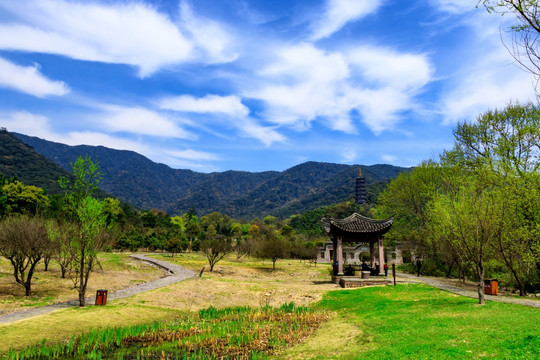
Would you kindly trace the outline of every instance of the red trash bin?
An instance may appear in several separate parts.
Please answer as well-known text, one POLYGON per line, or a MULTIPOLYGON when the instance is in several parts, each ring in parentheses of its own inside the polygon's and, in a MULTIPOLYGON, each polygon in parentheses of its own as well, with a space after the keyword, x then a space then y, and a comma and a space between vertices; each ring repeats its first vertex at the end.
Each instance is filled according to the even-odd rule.
POLYGON ((97 290, 96 296, 95 305, 105 305, 107 301, 107 296, 108 290, 97 290))
POLYGON ((485 279, 484 282, 484 293, 488 295, 498 295, 498 281, 495 279, 485 279))

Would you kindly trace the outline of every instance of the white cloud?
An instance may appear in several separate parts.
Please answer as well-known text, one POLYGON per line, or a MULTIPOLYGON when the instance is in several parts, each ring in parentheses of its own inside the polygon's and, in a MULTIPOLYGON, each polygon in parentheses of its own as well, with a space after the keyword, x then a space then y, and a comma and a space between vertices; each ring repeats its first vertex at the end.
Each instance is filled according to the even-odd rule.
POLYGON ((198 49, 205 53, 202 58, 211 63, 216 62, 229 62, 234 60, 239 56, 233 49, 235 48, 233 38, 230 34, 223 29, 223 26, 214 21, 198 16, 192 11, 191 7, 187 2, 183 1, 180 5, 181 9, 181 21, 179 25, 190 33, 192 38, 198 49))
POLYGON ((17 132, 31 136, 46 137, 50 138, 54 135, 51 131, 48 119, 44 116, 27 112, 14 112, 12 113, 8 113, 0 114, 0 126, 7 128, 11 132, 17 132))
POLYGON ((349 22, 357 20, 376 11, 383 2, 380 0, 327 0, 325 11, 321 19, 313 24, 313 33, 311 39, 313 40, 317 40, 331 36, 334 33, 338 31, 349 22))
POLYGON ((381 154, 381 159, 386 163, 392 164, 397 162, 398 161, 398 157, 394 155, 384 154, 382 156, 381 154))
POLYGON ((105 114, 100 114, 96 120, 99 123, 104 127, 107 132, 125 132, 135 134, 176 138, 192 138, 194 135, 181 128, 172 120, 158 113, 143 108, 135 107, 125 107, 112 105, 104 106, 105 114))
POLYGON ((431 3, 442 11, 454 14, 462 14, 471 11, 475 10, 476 6, 479 1, 463 0, 430 0, 431 3))
POLYGON ((41 98, 52 95, 61 96, 66 94, 70 91, 68 86, 64 82, 51 80, 41 74, 37 65, 33 66, 25 67, 14 64, 0 57, 0 87, 6 87, 41 98))
POLYGON ((349 68, 341 53, 327 53, 310 44, 304 43, 297 46, 292 46, 276 49, 275 60, 268 66, 262 69, 259 73, 261 77, 255 88, 251 91, 246 92, 246 97, 255 98, 266 102, 266 120, 281 125, 286 125, 299 130, 304 130, 310 127, 310 122, 319 117, 327 118, 328 122, 333 129, 350 132, 354 132, 354 128, 348 116, 350 109, 346 96, 343 92, 343 85, 349 75, 349 68))
POLYGON ((342 161, 346 163, 350 163, 354 162, 357 158, 357 152, 354 150, 348 150, 346 151, 341 153, 342 159, 342 161))
POLYGON ((348 133, 356 133, 356 127, 351 117, 351 112, 356 111, 362 115, 362 121, 373 131, 378 134, 385 130, 391 129, 398 123, 400 112, 416 108, 414 98, 432 78, 433 69, 427 56, 420 54, 404 53, 385 48, 362 46, 328 52, 319 49, 313 44, 304 43, 297 46, 290 46, 276 49, 275 57, 270 64, 261 70, 259 81, 255 81, 254 89, 243 95, 261 100, 265 103, 265 119, 280 126, 286 126, 302 131, 309 129, 313 121, 322 121, 331 129, 348 133))
POLYGON ((20 1, 0 0, 0 8, 17 16, 21 23, 9 22, 0 25, 0 49, 52 53, 82 60, 129 64, 138 67, 141 76, 147 76, 164 66, 189 60, 192 55, 193 45, 166 16, 156 11, 152 6, 139 2, 109 4, 105 5, 92 2, 79 3, 61 0, 20 1))
POLYGON ((181 96, 165 98, 159 101, 159 106, 163 109, 167 109, 182 112, 207 113, 221 113, 233 116, 244 117, 249 114, 249 110, 246 106, 242 104, 241 99, 237 96, 227 96, 207 95, 201 98, 197 98, 190 95, 183 95, 181 96))
POLYGON ((220 158, 218 155, 211 153, 199 151, 191 149, 187 149, 185 150, 173 150, 167 151, 167 155, 168 154, 176 158, 192 160, 203 161, 210 161, 219 160, 220 158))
MULTIPOLYGON (((501 40, 509 44, 511 40, 509 34, 500 30, 513 24, 514 19, 493 14, 489 14, 481 7, 472 13, 463 24, 471 34, 468 42, 469 50, 467 54, 468 61, 461 62, 461 66, 445 81, 446 87, 437 110, 443 116, 443 124, 452 124, 458 121, 471 120, 490 109, 501 108, 507 105, 511 101, 518 101, 522 102, 535 101, 536 97, 533 84, 533 76, 519 68, 501 40)), ((448 1, 456 6, 460 5, 466 9, 467 5, 463 2, 455 1, 448 1)))
POLYGON ((401 53, 388 48, 376 47, 361 46, 350 49, 347 53, 347 61, 358 70, 363 77, 377 85, 390 85, 394 88, 403 89, 419 88, 423 86, 431 80, 433 70, 427 56, 421 54, 401 53))
POLYGON ((267 146, 269 146, 275 142, 283 142, 286 140, 285 136, 278 132, 273 128, 259 125, 254 119, 245 118, 240 120, 237 124, 239 129, 245 136, 254 138, 260 141, 267 146))

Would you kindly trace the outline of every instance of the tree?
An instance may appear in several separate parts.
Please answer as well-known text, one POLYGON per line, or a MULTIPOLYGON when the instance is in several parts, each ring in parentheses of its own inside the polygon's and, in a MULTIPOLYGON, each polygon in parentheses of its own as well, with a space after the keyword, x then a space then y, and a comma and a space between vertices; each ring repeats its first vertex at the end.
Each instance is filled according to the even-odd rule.
POLYGON ((540 218, 540 209, 537 204, 540 187, 538 172, 540 168, 540 107, 530 103, 525 105, 511 104, 501 110, 489 111, 479 116, 475 123, 459 123, 454 132, 456 143, 453 149, 444 153, 440 161, 448 166, 455 165, 464 172, 477 178, 490 179, 484 186, 498 189, 501 194, 501 201, 504 205, 497 216, 504 221, 496 246, 497 254, 510 271, 521 294, 525 293, 525 282, 531 285, 536 282, 536 288, 540 288, 540 267, 539 236, 536 223, 540 218), (535 272, 530 269, 535 263, 536 267, 535 272))
POLYGON ((25 215, 8 217, 0 223, 0 254, 9 260, 13 267, 15 280, 25 288, 25 295, 30 297, 32 278, 37 264, 43 258, 45 251, 49 248, 50 244, 47 237, 47 232, 43 219, 36 217, 29 217, 25 215))
POLYGON ((210 271, 213 271, 215 264, 225 257, 229 253, 233 250, 232 243, 231 239, 222 234, 217 233, 215 228, 212 224, 207 227, 206 236, 201 241, 201 250, 206 256, 210 266, 210 271))
POLYGON ((26 185, 16 179, 4 185, 2 189, 6 197, 7 210, 12 213, 23 214, 29 214, 34 215, 41 211, 45 211, 50 206, 50 202, 43 189, 32 185, 26 185))
POLYGON ((290 255, 290 244, 283 237, 279 236, 273 228, 267 228, 262 231, 258 237, 256 242, 257 242, 255 254, 257 257, 265 259, 270 259, 273 265, 272 268, 274 271, 277 260, 289 257, 290 255))
POLYGON ((98 163, 93 162, 89 157, 79 157, 72 166, 75 177, 73 185, 63 177, 60 181, 61 186, 68 191, 65 195, 65 204, 64 209, 66 219, 73 224, 73 230, 71 240, 69 245, 72 256, 70 266, 70 276, 79 294, 79 305, 84 307, 87 284, 91 273, 99 264, 97 253, 103 246, 106 239, 103 232, 107 224, 107 215, 104 204, 92 196, 102 177, 98 163))
POLYGON ((446 241, 464 261, 474 264, 477 281, 477 291, 480 304, 484 304, 484 280, 486 260, 491 257, 491 251, 502 229, 502 210, 500 200, 501 193, 499 189, 486 186, 486 181, 480 181, 475 177, 461 177, 463 184, 457 190, 437 195, 432 202, 428 213, 430 234, 438 240, 446 241))
POLYGON ((73 250, 73 255, 71 268, 72 274, 71 278, 79 294, 79 302, 80 306, 85 306, 85 297, 88 281, 91 273, 99 263, 97 256, 97 252, 103 248, 106 238, 102 232, 105 228, 107 218, 105 213, 103 204, 98 200, 90 196, 88 196, 82 199, 76 210, 77 220, 76 237, 72 239, 71 246, 73 250))
POLYGON ((458 165, 468 171, 474 171, 479 168, 487 167, 491 171, 504 176, 510 175, 521 176, 528 173, 536 172, 540 167, 540 107, 531 103, 525 105, 511 104, 501 110, 488 111, 478 117, 476 121, 469 123, 465 122, 459 123, 454 131, 456 141, 453 149, 444 153, 442 157, 442 162, 451 165, 458 165))
POLYGON ((164 245, 164 249, 172 254, 173 258, 176 253, 180 253, 181 252, 187 248, 187 243, 185 240, 178 236, 173 236, 166 240, 166 241, 164 245))
POLYGON ((506 46, 513 57, 524 69, 534 75, 538 82, 540 78, 540 53, 538 48, 538 44, 540 39, 540 9, 538 1, 534 0, 479 0, 489 12, 494 12, 503 15, 511 14, 516 16, 517 24, 511 27, 510 31, 512 35, 512 47, 506 46))
POLYGON ((60 266, 61 270, 61 277, 65 278, 69 270, 73 260, 73 249, 71 246, 71 240, 75 237, 73 224, 65 222, 63 223, 57 220, 49 220, 47 224, 47 230, 48 234, 54 254, 53 256, 60 266))

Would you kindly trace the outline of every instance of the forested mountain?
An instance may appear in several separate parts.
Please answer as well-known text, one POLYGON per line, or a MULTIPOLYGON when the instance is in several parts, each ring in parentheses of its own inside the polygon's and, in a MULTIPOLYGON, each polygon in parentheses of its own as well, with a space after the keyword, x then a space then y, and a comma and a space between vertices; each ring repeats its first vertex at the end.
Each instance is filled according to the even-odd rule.
MULTIPOLYGON (((100 164, 104 177, 99 187, 125 201, 144 209, 157 208, 172 214, 184 213, 193 207, 200 216, 213 211, 219 211, 234 218, 246 218, 261 217, 270 214, 280 217, 285 217, 311 209, 318 206, 333 204, 347 199, 354 195, 355 179, 358 175, 358 166, 312 162, 301 164, 281 172, 273 171, 255 173, 239 171, 229 171, 217 173, 198 173, 190 170, 174 169, 162 164, 158 164, 135 152, 116 150, 100 146, 70 146, 20 134, 14 134, 22 141, 44 156, 69 171, 77 156, 89 156, 100 164)), ((369 198, 373 199, 381 186, 405 169, 388 165, 361 166, 366 180, 369 198)))
POLYGON ((57 180, 62 176, 69 178, 71 175, 57 164, 35 151, 12 134, 4 130, 0 130, 0 174, 7 179, 15 178, 29 185, 34 185, 43 188, 50 194, 56 194, 62 192, 57 180))

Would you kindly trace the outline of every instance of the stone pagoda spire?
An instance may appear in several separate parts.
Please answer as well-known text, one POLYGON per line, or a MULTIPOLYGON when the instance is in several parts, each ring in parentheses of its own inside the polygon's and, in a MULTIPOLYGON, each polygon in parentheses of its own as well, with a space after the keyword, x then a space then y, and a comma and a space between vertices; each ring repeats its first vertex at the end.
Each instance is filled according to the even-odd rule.
POLYGON ((356 179, 356 188, 355 186, 356 194, 356 203, 359 204, 363 204, 367 202, 366 188, 365 179, 366 178, 362 177, 361 168, 359 168, 359 175, 356 179))

